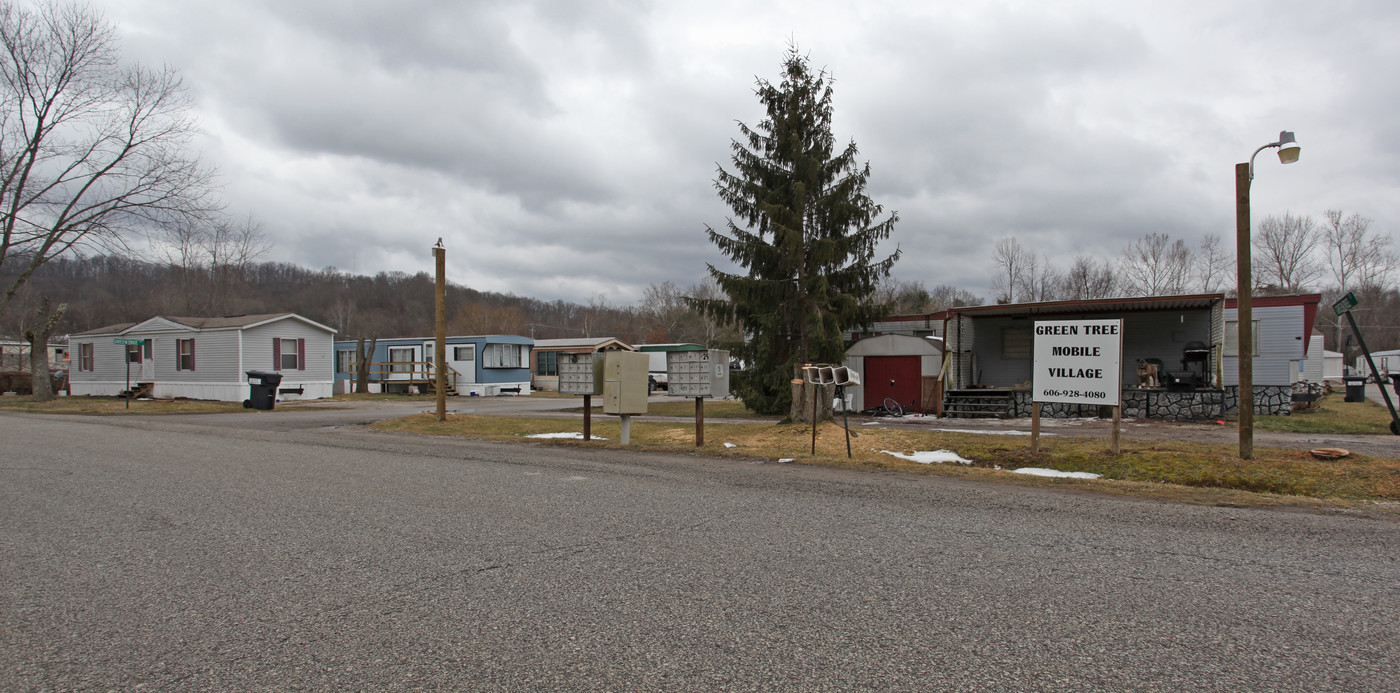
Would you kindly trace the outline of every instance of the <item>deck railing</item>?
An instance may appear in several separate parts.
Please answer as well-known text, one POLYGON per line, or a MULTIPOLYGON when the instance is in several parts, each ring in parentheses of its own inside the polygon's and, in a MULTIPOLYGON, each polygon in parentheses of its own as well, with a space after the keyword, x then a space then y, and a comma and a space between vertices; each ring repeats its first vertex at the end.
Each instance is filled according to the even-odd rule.
MULTIPOLYGON (((433 362, 370 362, 368 370, 369 382, 383 383, 436 384, 436 373, 433 362)), ((451 366, 447 366, 445 374, 448 389, 455 390, 460 373, 451 366)), ((353 362, 348 365, 352 382, 357 377, 358 365, 353 362)))

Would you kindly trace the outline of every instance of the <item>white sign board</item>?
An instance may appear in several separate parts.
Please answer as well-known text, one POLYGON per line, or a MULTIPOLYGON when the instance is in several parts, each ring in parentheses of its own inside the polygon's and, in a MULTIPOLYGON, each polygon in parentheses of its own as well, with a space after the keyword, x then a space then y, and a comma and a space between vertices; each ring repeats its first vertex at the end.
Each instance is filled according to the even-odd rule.
POLYGON ((1120 406, 1121 382, 1122 320, 1036 321, 1034 330, 1033 401, 1040 403, 1090 404, 1120 406))

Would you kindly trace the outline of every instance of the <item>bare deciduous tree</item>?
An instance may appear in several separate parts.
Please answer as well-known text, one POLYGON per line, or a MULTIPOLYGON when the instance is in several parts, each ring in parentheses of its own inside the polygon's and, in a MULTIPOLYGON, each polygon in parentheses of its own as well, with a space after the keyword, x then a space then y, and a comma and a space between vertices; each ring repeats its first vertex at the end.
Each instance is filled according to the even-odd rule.
POLYGON ((1202 240, 1193 258, 1193 264, 1196 286, 1202 293, 1217 293, 1225 291, 1233 284, 1233 274, 1234 256, 1224 248, 1222 238, 1217 234, 1207 234, 1202 240))
POLYGON ((1327 210, 1319 236, 1326 249, 1327 264, 1341 291, 1377 289, 1389 285, 1399 262, 1392 246, 1392 239, 1386 235, 1372 233, 1370 227, 1372 220, 1355 213, 1348 216, 1341 210, 1327 210))
POLYGON ((996 303, 1012 303, 1016 301, 1019 283, 1027 263, 1033 260, 1033 255, 1027 250, 1013 237, 1006 237, 996 243, 993 253, 993 261, 995 272, 991 286, 996 293, 996 303))
POLYGON ((671 342, 679 339, 685 325, 694 315, 686 302, 684 292, 673 282, 668 280, 658 284, 651 284, 644 290, 640 311, 647 324, 646 340, 654 342, 671 342))
POLYGON ((356 386, 356 392, 363 393, 367 392, 372 358, 377 344, 377 333, 371 333, 368 338, 368 344, 364 335, 357 338, 355 352, 356 360, 355 364, 356 386))
POLYGON ((1122 287, 1129 295, 1146 296, 1179 295, 1188 292, 1191 263, 1191 251, 1183 240, 1171 241, 1167 234, 1150 233, 1125 248, 1120 264, 1122 287))
POLYGON ((48 342, 53 332, 67 310, 67 304, 59 304, 56 309, 51 309, 51 300, 43 296, 35 313, 36 321, 35 327, 24 332, 24 336, 30 346, 30 366, 33 400, 39 402, 48 401, 54 398, 51 375, 48 360, 48 342))
POLYGON ((942 311, 952 307, 981 305, 983 302, 982 298, 966 290, 947 284, 936 285, 929 293, 930 301, 928 312, 942 311))
POLYGON ((1319 234, 1315 223, 1310 216, 1296 216, 1286 211, 1283 216, 1271 215, 1265 217, 1260 221, 1252 239, 1254 272, 1260 285, 1272 285, 1286 293, 1299 293, 1321 276, 1323 270, 1313 254, 1319 234))
POLYGON ((1069 300, 1081 300, 1111 298, 1119 295, 1119 281, 1114 267, 1109 262, 1101 262, 1090 256, 1083 255, 1076 257, 1072 265, 1062 276, 1059 283, 1058 298, 1069 300))
POLYGON ((874 296, 875 301, 889 306, 889 314, 896 315, 916 314, 930 312, 931 296, 921 281, 904 281, 891 276, 882 279, 877 286, 874 296))
POLYGON ((175 70, 123 66, 119 63, 114 28, 89 7, 51 3, 32 8, 24 3, 0 1, 0 269, 14 265, 0 301, 0 315, 38 267, 70 250, 86 248, 122 248, 129 234, 179 220, 195 218, 209 211, 211 171, 189 154, 188 143, 195 130, 182 82, 175 70))
POLYGON ((1057 297, 1059 286, 1062 279, 1060 273, 1051 266, 1047 257, 1026 252, 1020 275, 1016 280, 1017 294, 1021 302, 1037 302, 1053 300, 1057 297))

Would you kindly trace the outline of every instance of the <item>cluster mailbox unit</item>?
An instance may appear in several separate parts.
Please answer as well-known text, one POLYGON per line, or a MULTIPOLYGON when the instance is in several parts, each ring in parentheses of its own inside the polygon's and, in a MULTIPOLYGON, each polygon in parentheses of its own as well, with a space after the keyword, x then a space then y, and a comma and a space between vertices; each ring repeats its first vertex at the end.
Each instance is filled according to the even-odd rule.
POLYGON ((729 396, 729 351, 711 349, 703 351, 673 351, 667 353, 668 394, 676 396, 722 398, 729 396))
POLYGON ((621 443, 628 444, 630 440, 630 414, 646 414, 648 402, 648 389, 647 385, 649 358, 645 353, 617 351, 609 351, 601 353, 561 353, 557 362, 560 394, 581 395, 585 397, 584 440, 591 439, 591 397, 602 395, 604 413, 622 416, 621 443))
POLYGON ((557 367, 558 371, 558 391, 562 394, 593 396, 602 394, 601 379, 596 376, 594 367, 595 353, 560 353, 558 357, 557 367))

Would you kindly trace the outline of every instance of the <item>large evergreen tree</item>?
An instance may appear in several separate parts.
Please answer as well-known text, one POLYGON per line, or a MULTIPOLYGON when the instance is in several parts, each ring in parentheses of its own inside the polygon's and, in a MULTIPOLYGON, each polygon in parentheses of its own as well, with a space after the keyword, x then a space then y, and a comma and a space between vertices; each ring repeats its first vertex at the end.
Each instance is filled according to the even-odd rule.
POLYGON ((888 277, 900 251, 876 261, 877 245, 889 237, 898 215, 892 214, 882 220, 883 209, 864 193, 871 168, 856 161, 858 151, 854 141, 837 153, 832 132, 832 91, 827 71, 811 72, 807 57, 790 48, 784 62, 782 82, 776 86, 759 78, 756 93, 768 115, 753 129, 740 122, 741 139, 732 142, 734 173, 720 167, 714 186, 735 215, 727 219, 727 234, 706 226, 707 234, 724 256, 747 271, 741 274, 708 268, 728 299, 694 302, 710 315, 739 327, 747 340, 730 347, 748 368, 735 387, 748 408, 763 413, 786 413, 791 402, 790 380, 800 363, 840 363, 844 355, 843 330, 865 326, 882 316, 885 307, 873 299, 880 280, 888 277))

